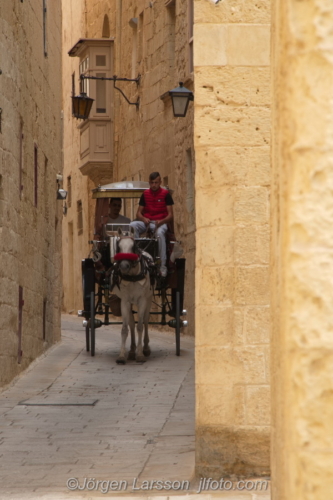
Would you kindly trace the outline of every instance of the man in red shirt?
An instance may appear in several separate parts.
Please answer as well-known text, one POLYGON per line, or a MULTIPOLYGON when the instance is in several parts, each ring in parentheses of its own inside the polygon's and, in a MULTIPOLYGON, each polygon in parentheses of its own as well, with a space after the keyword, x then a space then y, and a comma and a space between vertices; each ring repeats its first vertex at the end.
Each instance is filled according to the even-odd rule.
POLYGON ((159 251, 161 262, 160 272, 162 277, 166 277, 167 273, 166 260, 166 249, 165 234, 167 230, 167 224, 173 220, 173 200, 171 195, 168 190, 161 188, 161 177, 159 172, 152 172, 149 177, 149 181, 150 189, 145 190, 140 199, 136 216, 137 220, 132 222, 130 226, 134 228, 135 233, 135 237, 139 237, 143 233, 149 228, 154 231, 158 239, 159 251))

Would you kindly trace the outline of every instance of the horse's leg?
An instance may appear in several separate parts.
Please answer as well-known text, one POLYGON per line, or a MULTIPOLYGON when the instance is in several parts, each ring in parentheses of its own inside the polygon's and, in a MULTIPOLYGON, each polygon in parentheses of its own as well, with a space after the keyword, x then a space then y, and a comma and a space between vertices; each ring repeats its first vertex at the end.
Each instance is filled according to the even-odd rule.
POLYGON ((121 302, 121 310, 123 321, 121 332, 121 346, 120 353, 116 361, 119 364, 125 364, 126 362, 126 343, 128 332, 128 325, 130 320, 131 304, 128 303, 123 300, 121 302))
POLYGON ((144 340, 143 353, 146 357, 150 356, 151 352, 149 345, 148 325, 150 312, 151 303, 151 299, 150 299, 147 304, 144 316, 144 340))
POLYGON ((138 321, 137 326, 138 338, 138 342, 136 350, 136 361, 139 362, 144 362, 145 358, 143 353, 142 340, 143 326, 144 318, 146 307, 146 299, 147 298, 143 297, 138 301, 138 321))
POLYGON ((135 324, 134 317, 132 312, 132 308, 131 307, 130 312, 129 324, 131 336, 131 345, 130 350, 128 355, 128 359, 133 360, 137 359, 136 358, 136 350, 135 331, 135 324))

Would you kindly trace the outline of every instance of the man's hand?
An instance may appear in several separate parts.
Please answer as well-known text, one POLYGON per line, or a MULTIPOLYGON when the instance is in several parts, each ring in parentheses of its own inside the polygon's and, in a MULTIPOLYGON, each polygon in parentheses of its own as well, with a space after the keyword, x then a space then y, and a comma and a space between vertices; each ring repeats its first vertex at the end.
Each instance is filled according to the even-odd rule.
POLYGON ((150 221, 151 222, 149 218, 145 217, 144 216, 142 212, 143 212, 144 207, 140 205, 139 205, 136 216, 138 220, 143 222, 146 226, 149 226, 150 221))
POLYGON ((156 229, 162 225, 163 223, 163 221, 157 220, 153 221, 155 222, 155 225, 156 229))

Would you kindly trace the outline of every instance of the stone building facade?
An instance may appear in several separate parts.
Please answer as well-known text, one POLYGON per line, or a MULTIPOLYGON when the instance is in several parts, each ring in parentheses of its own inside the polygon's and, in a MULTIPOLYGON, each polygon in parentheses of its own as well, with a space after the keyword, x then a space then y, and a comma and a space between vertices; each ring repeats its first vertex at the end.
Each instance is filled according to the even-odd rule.
MULTIPOLYGON (((97 185, 124 180, 147 180, 150 172, 157 170, 161 173, 163 184, 172 188, 175 205, 175 231, 184 248, 187 261, 185 300, 184 306, 189 312, 190 331, 194 333, 194 231, 195 227, 194 200, 193 105, 184 119, 173 118, 171 99, 166 93, 183 81, 186 87, 193 89, 192 44, 187 20, 191 18, 187 2, 152 3, 140 2, 100 2, 88 0, 84 6, 83 2, 63 2, 64 35, 63 42, 65 142, 64 146, 65 184, 71 183, 71 200, 63 226, 64 244, 64 310, 75 311, 82 308, 81 260, 89 255, 90 247, 88 241, 94 237, 94 215, 95 205, 91 198, 91 189, 97 185), (110 100, 110 114, 111 134, 107 133, 111 151, 109 166, 100 164, 97 158, 91 159, 91 167, 84 165, 82 124, 71 117, 72 74, 78 94, 80 62, 89 58, 89 65, 93 64, 93 57, 86 56, 95 41, 98 47, 103 45, 103 40, 110 45, 112 74, 124 78, 135 78, 140 75, 139 86, 134 82, 121 82, 117 84, 132 103, 140 99, 140 108, 128 104, 121 94, 114 90, 111 82, 106 84, 107 95, 110 100), (86 39, 84 51, 76 44, 79 39, 86 39), (82 207, 82 218, 78 218, 78 206, 82 207), (71 48, 74 57, 65 56, 71 48)), ((138 202, 127 201, 124 207, 124 214, 134 219, 138 202)), ((102 119, 96 114, 97 108, 93 108, 88 126, 92 127, 95 120, 102 119)), ((92 134, 89 140, 90 152, 94 148, 92 134)), ((94 92, 94 82, 89 82, 90 90, 94 92)))
MULTIPOLYGON (((114 71, 118 76, 135 77, 141 73, 140 85, 128 83, 122 88, 132 102, 141 97, 139 110, 129 106, 116 91, 113 95, 113 157, 109 180, 146 179, 150 171, 159 169, 169 185, 175 189, 177 234, 184 242, 188 261, 187 306, 191 311, 196 339, 196 473, 205 477, 264 476, 273 471, 273 499, 321 499, 330 496, 331 486, 330 410, 331 308, 331 204, 330 200, 332 44, 329 21, 333 15, 333 9, 326 0, 297 1, 259 0, 211 2, 207 0, 152 2, 73 0, 75 19, 71 15, 70 2, 64 2, 66 52, 79 38, 110 39, 114 52, 114 71), (169 100, 164 95, 181 80, 195 92, 194 105, 186 119, 173 119, 169 100), (274 392, 270 400, 271 379, 274 392)), ((89 191, 98 181, 97 177, 79 175, 80 130, 70 116, 70 104, 66 100, 65 122, 68 131, 66 161, 75 201, 84 198, 81 240, 76 235, 76 206, 68 209, 63 239, 69 256, 73 248, 84 258, 89 249, 87 242, 93 231, 93 206, 89 200, 89 191)), ((65 293, 65 308, 81 308, 80 265, 72 262, 65 269, 65 275, 72 265, 76 267, 65 293)), ((71 90, 70 74, 78 71, 78 61, 67 59, 64 63, 67 100, 71 90)), ((136 208, 128 203, 125 214, 132 216, 136 208)))
MULTIPOLYGON (((269 343, 270 320, 269 303, 269 199, 270 177, 270 8, 266 2, 248 2, 236 11, 226 2, 218 4, 177 0, 169 2, 100 2, 89 0, 84 4, 74 0, 63 4, 64 34, 63 45, 64 69, 65 177, 71 185, 71 202, 64 220, 64 310, 80 309, 82 301, 80 260, 89 254, 88 240, 93 236, 94 209, 89 192, 96 184, 122 180, 146 180, 151 171, 159 170, 165 183, 174 189, 176 233, 184 245, 187 265, 185 298, 192 332, 196 323, 197 473, 212 477, 224 475, 269 475, 270 400, 269 343), (82 124, 72 119, 70 97, 73 74, 77 92, 79 69, 93 43, 100 44, 107 39, 112 47, 114 75, 134 79, 140 74, 140 82, 119 83, 130 101, 140 100, 139 108, 130 105, 109 85, 112 106, 113 156, 109 171, 92 162, 92 168, 87 170, 82 147, 82 124), (195 92, 195 107, 191 106, 186 118, 174 118, 168 91, 176 86, 179 80, 195 92), (83 213, 78 227, 78 200, 83 213), (69 50, 75 57, 69 58, 66 54, 69 50)), ((124 214, 134 218, 136 205, 127 201, 124 214)))
POLYGON ((86 258, 90 250, 89 240, 93 239, 94 208, 91 204, 91 190, 95 185, 88 176, 82 175, 80 168, 80 132, 78 128, 78 123, 72 116, 72 109, 71 96, 73 92, 73 76, 75 87, 75 93, 79 94, 78 81, 78 74, 79 70, 78 59, 70 58, 68 54, 69 49, 81 38, 86 37, 85 12, 83 0, 73 0, 69 2, 62 2, 63 35, 62 46, 63 80, 63 102, 64 136, 63 140, 64 152, 64 188, 69 192, 65 204, 65 214, 63 221, 63 300, 62 306, 65 311, 77 313, 77 309, 82 309, 82 290, 81 259, 86 258))
POLYGON ((61 65, 61 1, 32 0, 28 2, 15 2, 4 0, 0 4, 0 51, 1 55, 0 98, 0 274, 1 281, 0 294, 1 309, 0 330, 0 386, 7 384, 47 348, 60 339, 61 269, 61 232, 62 210, 61 202, 57 201, 57 174, 62 172, 61 65))

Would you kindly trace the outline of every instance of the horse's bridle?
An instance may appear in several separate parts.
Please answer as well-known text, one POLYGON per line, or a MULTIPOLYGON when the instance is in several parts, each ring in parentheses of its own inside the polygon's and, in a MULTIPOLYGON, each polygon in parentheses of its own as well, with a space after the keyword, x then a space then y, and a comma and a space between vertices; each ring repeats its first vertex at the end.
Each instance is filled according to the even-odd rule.
POLYGON ((138 250, 135 240, 132 236, 122 236, 117 240, 116 247, 116 252, 114 256, 114 261, 119 262, 125 260, 129 261, 131 269, 132 268, 134 268, 140 261, 141 254, 138 250), (129 253, 125 253, 118 251, 120 250, 119 245, 119 241, 122 239, 131 239, 134 243, 133 248, 133 252, 129 253))
POLYGON ((145 278, 146 275, 149 274, 151 286, 154 286, 155 280, 155 276, 156 270, 154 265, 141 251, 138 247, 133 237, 129 236, 122 236, 117 240, 116 249, 116 254, 114 255, 115 265, 114 264, 111 292, 115 286, 119 287, 121 280, 133 282, 139 281, 145 278), (141 271, 136 275, 127 275, 122 274, 119 265, 122 260, 126 260, 130 262, 131 268, 134 268, 139 262, 141 265, 141 271), (131 238, 134 242, 133 253, 125 253, 119 252, 119 240, 125 238, 131 238))

